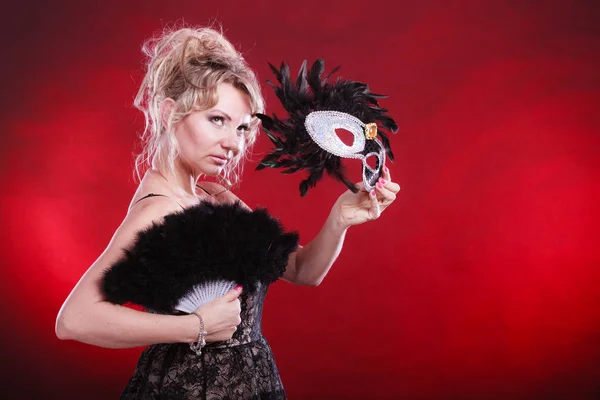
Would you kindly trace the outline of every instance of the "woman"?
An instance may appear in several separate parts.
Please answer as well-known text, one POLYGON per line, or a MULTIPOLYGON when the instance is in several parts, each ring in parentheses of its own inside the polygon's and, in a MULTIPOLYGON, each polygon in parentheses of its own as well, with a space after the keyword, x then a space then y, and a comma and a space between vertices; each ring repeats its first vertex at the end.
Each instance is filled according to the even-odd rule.
MULTIPOLYGON (((134 104, 146 115, 146 129, 142 137, 144 149, 135 162, 138 173, 147 168, 133 197, 127 215, 103 253, 81 278, 61 308, 56 322, 56 334, 61 339, 70 339, 108 348, 149 346, 141 355, 136 371, 122 394, 122 399, 186 398, 225 399, 284 399, 285 395, 269 346, 260 331, 260 322, 266 286, 250 295, 242 292, 240 286, 195 311, 204 325, 207 344, 199 358, 186 344, 197 341, 200 325, 197 315, 163 315, 135 310, 104 301, 99 287, 103 272, 123 254, 122 249, 131 245, 137 232, 171 214, 205 201, 228 203, 240 200, 227 189, 237 181, 244 156, 257 137, 258 123, 255 114, 263 111, 263 101, 258 82, 242 57, 220 33, 210 29, 190 29, 186 28, 164 34, 144 47, 148 59, 147 72, 134 104), (217 177, 224 185, 199 181, 202 176, 217 177)), ((347 191, 339 197, 319 234, 307 245, 292 253, 282 278, 295 284, 317 286, 323 279, 340 252, 347 228, 376 218, 393 201, 400 187, 391 182, 388 168, 372 193, 347 191)))

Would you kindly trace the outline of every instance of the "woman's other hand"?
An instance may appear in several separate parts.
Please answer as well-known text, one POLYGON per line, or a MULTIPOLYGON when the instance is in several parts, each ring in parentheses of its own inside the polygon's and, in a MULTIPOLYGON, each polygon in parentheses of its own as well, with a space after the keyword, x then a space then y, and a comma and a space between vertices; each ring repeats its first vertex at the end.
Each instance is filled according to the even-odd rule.
POLYGON ((241 322, 240 314, 241 310, 241 304, 239 298, 242 291, 241 285, 231 290, 221 297, 199 307, 196 312, 201 315, 204 322, 204 328, 207 333, 206 338, 206 342, 223 341, 230 340, 232 336, 241 322))
POLYGON ((400 186, 396 183, 392 182, 389 169, 384 166, 382 176, 377 183, 375 189, 369 193, 365 191, 364 186, 362 182, 357 184, 359 190, 356 194, 349 190, 344 193, 339 197, 334 206, 334 210, 340 223, 345 227, 361 224, 367 221, 377 219, 381 214, 396 198, 397 193, 400 191, 400 186))

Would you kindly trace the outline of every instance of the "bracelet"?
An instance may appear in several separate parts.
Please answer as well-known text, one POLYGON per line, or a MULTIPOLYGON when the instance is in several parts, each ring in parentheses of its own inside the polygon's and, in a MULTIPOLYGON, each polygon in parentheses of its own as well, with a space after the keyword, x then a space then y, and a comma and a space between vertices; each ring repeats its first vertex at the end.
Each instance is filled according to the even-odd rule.
POLYGON ((193 342, 188 345, 190 345, 190 349, 196 353, 199 357, 201 354, 202 348, 206 345, 205 338, 207 334, 207 333, 204 329, 204 324, 203 319, 199 313, 195 312, 191 313, 195 315, 198 317, 200 324, 198 338, 196 342, 193 342))

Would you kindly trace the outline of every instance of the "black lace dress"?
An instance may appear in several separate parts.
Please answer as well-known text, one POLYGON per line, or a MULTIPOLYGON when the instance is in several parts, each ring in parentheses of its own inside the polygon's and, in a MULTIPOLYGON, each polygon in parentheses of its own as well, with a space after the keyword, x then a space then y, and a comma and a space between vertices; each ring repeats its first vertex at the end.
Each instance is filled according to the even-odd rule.
POLYGON ((165 344, 152 345, 143 351, 133 376, 121 395, 121 399, 127 400, 136 399, 200 399, 205 400, 228 399, 232 400, 245 399, 287 399, 269 344, 262 335, 261 326, 263 303, 269 286, 258 281, 252 293, 243 292, 241 296, 241 323, 231 339, 224 342, 213 342, 206 345, 199 357, 192 351, 187 343, 165 344))

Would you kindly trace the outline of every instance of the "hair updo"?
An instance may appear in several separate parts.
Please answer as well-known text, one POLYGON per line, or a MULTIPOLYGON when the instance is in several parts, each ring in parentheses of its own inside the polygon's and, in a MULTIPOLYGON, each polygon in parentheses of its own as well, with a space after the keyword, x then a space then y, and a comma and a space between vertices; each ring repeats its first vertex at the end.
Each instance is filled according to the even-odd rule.
MULTIPOLYGON (((179 122, 192 112, 212 108, 217 102, 217 86, 222 83, 228 83, 247 94, 249 99, 252 115, 264 112, 264 103, 257 78, 242 56, 221 33, 209 28, 185 28, 166 32, 158 37, 148 40, 141 49, 147 57, 146 73, 134 102, 135 107, 145 114, 145 128, 140 137, 142 142, 142 152, 135 158, 135 170, 139 179, 145 170, 150 167, 166 168, 169 172, 174 170, 174 162, 180 151, 172 128, 179 122), (166 124, 162 120, 160 110, 161 102, 167 98, 173 99, 175 104, 166 124)), ((228 187, 239 181, 246 151, 255 142, 258 129, 258 120, 253 117, 243 148, 224 169, 220 180, 228 187)))

